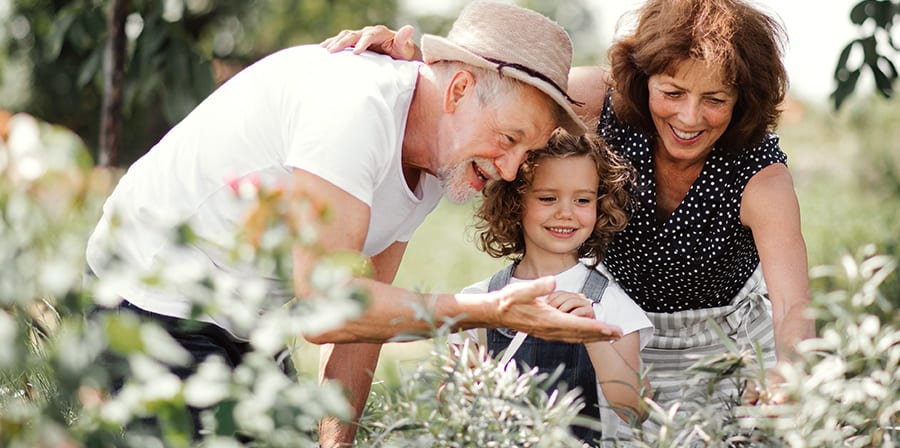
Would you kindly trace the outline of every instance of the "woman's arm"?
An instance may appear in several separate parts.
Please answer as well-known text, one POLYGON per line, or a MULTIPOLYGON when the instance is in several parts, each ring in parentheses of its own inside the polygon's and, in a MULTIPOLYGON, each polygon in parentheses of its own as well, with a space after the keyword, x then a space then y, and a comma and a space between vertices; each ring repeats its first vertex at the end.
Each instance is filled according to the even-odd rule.
POLYGON ((772 306, 776 348, 779 363, 791 359, 794 346, 798 341, 816 336, 814 321, 804 313, 810 300, 807 253, 801 230, 799 205, 790 173, 785 165, 777 163, 764 168, 750 179, 743 194, 741 213, 742 222, 751 229, 759 255, 772 306))

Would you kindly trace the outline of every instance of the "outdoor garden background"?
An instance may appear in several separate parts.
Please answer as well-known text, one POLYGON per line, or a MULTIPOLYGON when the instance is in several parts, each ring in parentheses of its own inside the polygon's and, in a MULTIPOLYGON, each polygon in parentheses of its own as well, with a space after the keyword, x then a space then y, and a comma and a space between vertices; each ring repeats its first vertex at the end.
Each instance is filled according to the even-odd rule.
MULTIPOLYGON (((208 446, 314 446, 316 421, 324 414, 347 415, 348 409, 339 389, 317 385, 317 347, 294 337, 298 328, 331 325, 360 311, 365 296, 338 286, 360 261, 349 256, 322 259, 317 280, 320 294, 288 307, 264 304, 251 285, 240 285, 266 311, 260 323, 249 322, 257 352, 235 373, 215 363, 204 364, 197 377, 182 383, 166 375, 164 365, 183 362, 183 354, 157 329, 124 316, 91 323, 82 318, 92 301, 113 302, 102 283, 82 287, 84 245, 106 196, 124 170, 223 79, 259 57, 289 45, 318 42, 340 30, 374 23, 415 24, 418 32, 445 33, 453 17, 418 14, 393 1, 253 0, 9 0, 0 4, 0 144, 0 446, 183 446, 191 444, 182 405, 217 405, 204 422, 213 430, 203 443, 208 446), (127 357, 136 379, 115 397, 108 396, 109 378, 97 358, 107 347, 127 357), (284 376, 269 359, 284 343, 293 348, 298 378, 284 376), (121 431, 151 414, 160 420, 160 432, 121 431), (228 435, 236 430, 252 438, 244 443, 228 435)), ((866 0, 846 13, 847 20, 860 23, 859 40, 847 43, 852 52, 821 61, 820 70, 834 74, 835 90, 831 98, 788 98, 779 132, 799 196, 809 257, 818 337, 802 346, 803 356, 786 371, 788 404, 759 407, 736 406, 713 416, 702 403, 683 403, 694 412, 674 419, 669 409, 651 408, 651 417, 663 425, 659 433, 639 433, 631 443, 641 446, 686 447, 689 439, 710 446, 897 446, 900 405, 900 281, 895 271, 900 248, 900 105, 892 95, 896 84, 897 38, 889 39, 900 7, 897 1, 866 0)), ((534 373, 498 369, 492 361, 455 362, 447 354, 440 322, 435 322, 435 340, 386 344, 357 440, 358 446, 577 446, 564 429, 575 414, 573 396, 548 397, 534 373)), ((472 206, 442 203, 412 240, 395 283, 424 292, 453 292, 495 271, 503 262, 477 252, 471 238, 472 206)), ((314 235, 297 234, 276 223, 284 212, 276 193, 250 185, 235 185, 236 196, 255 204, 255 220, 248 220, 249 240, 235 240, 235 257, 276 264, 289 257, 289 243, 315 244, 314 235)), ((574 36, 578 64, 602 63, 607 43, 598 39, 596 11, 584 0, 559 3, 548 1, 518 2, 557 18, 574 36)), ((234 306, 214 273, 175 268, 153 273, 122 272, 117 281, 176 281, 197 289, 207 308, 234 306)), ((759 380, 754 353, 735 352, 697 362, 696 379, 759 380)), ((190 229, 182 228, 173 244, 190 243, 190 229)), ((809 4, 811 18, 828 1, 809 4)), ((426 300, 419 314, 428 319, 426 300)))

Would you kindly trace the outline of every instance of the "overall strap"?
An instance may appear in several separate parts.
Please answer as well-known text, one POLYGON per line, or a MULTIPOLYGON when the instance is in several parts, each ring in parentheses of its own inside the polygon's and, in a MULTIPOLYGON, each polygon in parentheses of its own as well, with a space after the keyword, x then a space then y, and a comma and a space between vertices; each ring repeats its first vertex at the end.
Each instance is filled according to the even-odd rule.
POLYGON ((609 282, 606 276, 601 273, 595 268, 590 268, 588 276, 582 289, 582 293, 595 304, 600 302, 604 292, 607 287, 609 282))
POLYGON ((508 284, 511 278, 513 272, 518 263, 519 262, 514 262, 509 265, 503 269, 495 273, 492 277, 489 284, 488 292, 492 292, 501 289, 508 284))

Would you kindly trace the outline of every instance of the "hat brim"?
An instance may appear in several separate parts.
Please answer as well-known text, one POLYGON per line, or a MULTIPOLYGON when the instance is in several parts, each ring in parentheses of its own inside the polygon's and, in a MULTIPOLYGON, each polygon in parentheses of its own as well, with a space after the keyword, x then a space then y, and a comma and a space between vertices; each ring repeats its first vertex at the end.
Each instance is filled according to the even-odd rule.
MULTIPOLYGON (((421 39, 421 49, 424 62, 431 63, 442 61, 457 61, 478 67, 497 70, 498 65, 440 36, 424 34, 421 39)), ((588 127, 584 122, 575 112, 569 102, 559 90, 550 83, 513 67, 507 66, 502 69, 502 75, 511 77, 536 88, 547 95, 565 111, 567 120, 563 121, 560 126, 573 135, 579 136, 588 132, 588 127)))

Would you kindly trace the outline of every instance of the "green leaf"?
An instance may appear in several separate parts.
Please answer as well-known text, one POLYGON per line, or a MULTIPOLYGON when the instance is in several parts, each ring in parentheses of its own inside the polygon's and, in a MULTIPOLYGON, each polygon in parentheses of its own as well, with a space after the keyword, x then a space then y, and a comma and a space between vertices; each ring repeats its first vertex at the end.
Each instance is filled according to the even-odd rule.
POLYGON ((167 447, 189 447, 193 433, 193 423, 187 408, 182 404, 174 403, 169 405, 161 407, 156 414, 159 420, 165 442, 167 447))
POLYGON ((67 33, 74 22, 77 18, 77 12, 72 8, 65 8, 54 18, 52 28, 53 31, 47 40, 46 48, 44 55, 47 61, 55 61, 59 58, 67 33))
POLYGON ((897 70, 891 61, 887 58, 883 56, 879 56, 874 65, 869 65, 875 78, 877 88, 886 98, 890 98, 893 93, 893 84, 897 78, 897 70))
POLYGON ((110 348, 124 354, 143 351, 143 345, 140 334, 140 322, 137 317, 130 313, 126 312, 119 313, 108 313, 103 322, 104 331, 110 348))
POLYGON ((870 16, 870 11, 873 11, 876 7, 876 0, 863 0, 853 7, 850 13, 850 18, 851 22, 857 25, 862 25, 870 16))
POLYGON ((836 90, 830 95, 834 102, 834 107, 837 111, 844 102, 854 91, 861 72, 859 69, 851 71, 848 71, 845 79, 838 80, 836 90))
POLYGON ((848 71, 847 64, 851 53, 853 49, 857 42, 857 40, 853 40, 847 45, 844 48, 841 52, 838 59, 834 75, 835 80, 841 82, 841 76, 844 72, 848 71))
POLYGON ((234 417, 234 410, 237 404, 237 401, 232 399, 223 402, 217 405, 214 410, 214 414, 216 422, 216 434, 226 436, 235 434, 237 431, 237 426, 234 417))
POLYGON ((81 67, 77 80, 77 85, 82 88, 87 85, 90 81, 96 77, 97 73, 101 70, 103 58, 104 48, 98 45, 81 67))

